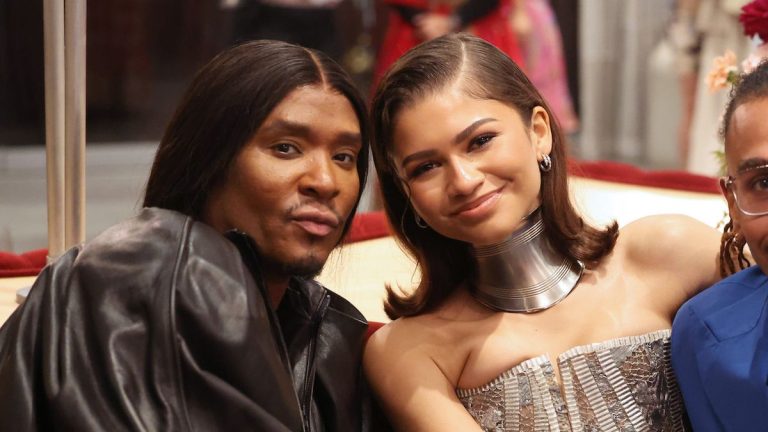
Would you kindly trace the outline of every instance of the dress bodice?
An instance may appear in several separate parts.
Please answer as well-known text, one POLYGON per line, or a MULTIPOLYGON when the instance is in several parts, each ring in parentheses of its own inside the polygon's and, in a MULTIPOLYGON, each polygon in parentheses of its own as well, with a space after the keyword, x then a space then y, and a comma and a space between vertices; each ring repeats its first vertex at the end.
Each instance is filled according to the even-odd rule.
POLYGON ((661 330, 643 335, 625 337, 573 348, 558 356, 561 385, 557 381, 552 363, 548 356, 544 355, 527 360, 508 370, 487 384, 473 389, 457 389, 458 398, 485 431, 684 431, 682 416, 682 401, 672 370, 669 356, 670 348, 670 330, 661 330))

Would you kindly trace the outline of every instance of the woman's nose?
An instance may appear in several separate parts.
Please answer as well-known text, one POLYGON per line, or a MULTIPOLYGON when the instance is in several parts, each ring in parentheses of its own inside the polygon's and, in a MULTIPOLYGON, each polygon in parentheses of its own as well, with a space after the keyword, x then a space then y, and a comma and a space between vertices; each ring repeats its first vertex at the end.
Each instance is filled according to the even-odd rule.
POLYGON ((450 177, 447 189, 448 193, 457 196, 470 195, 482 185, 485 177, 484 173, 471 161, 464 159, 458 158, 450 163, 450 177))

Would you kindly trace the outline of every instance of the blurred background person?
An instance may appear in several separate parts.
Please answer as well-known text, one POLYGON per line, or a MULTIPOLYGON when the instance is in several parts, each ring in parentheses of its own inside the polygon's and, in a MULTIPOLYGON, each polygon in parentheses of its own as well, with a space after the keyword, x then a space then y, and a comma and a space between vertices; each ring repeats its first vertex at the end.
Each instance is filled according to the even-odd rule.
POLYGON ((676 14, 676 38, 679 47, 681 92, 683 101, 679 134, 679 145, 682 161, 686 170, 704 175, 717 176, 720 172, 721 162, 714 154, 723 147, 717 132, 728 96, 726 92, 713 93, 707 89, 706 77, 712 68, 714 59, 729 50, 733 52, 737 59, 743 59, 750 51, 750 40, 744 35, 742 26, 738 20, 741 9, 750 0, 678 0, 676 14))
POLYGON ((453 32, 466 31, 484 39, 499 48, 514 60, 518 65, 523 66, 525 62, 515 27, 521 24, 516 18, 521 6, 518 0, 383 0, 389 8, 385 34, 378 52, 373 80, 375 84, 394 61, 411 48, 422 42, 453 32))
POLYGON ((566 68, 561 33, 558 21, 548 0, 517 0, 522 7, 515 8, 515 17, 513 22, 517 23, 516 28, 523 48, 527 75, 546 100, 566 134, 574 134, 578 129, 578 119, 575 112, 567 80, 568 72, 566 68))
MULTIPOLYGON (((652 144, 649 140, 649 118, 657 110, 676 114, 676 107, 669 104, 668 93, 660 98, 651 96, 649 90, 649 59, 654 48, 664 36, 669 21, 673 13, 673 4, 668 0, 580 0, 579 19, 580 104, 581 133, 579 139, 578 156, 584 159, 609 159, 646 165, 653 157, 649 149, 652 144)), ((666 153, 675 147, 674 135, 668 132, 664 135, 670 142, 661 151, 666 153)), ((671 131, 666 124, 661 126, 671 131)))

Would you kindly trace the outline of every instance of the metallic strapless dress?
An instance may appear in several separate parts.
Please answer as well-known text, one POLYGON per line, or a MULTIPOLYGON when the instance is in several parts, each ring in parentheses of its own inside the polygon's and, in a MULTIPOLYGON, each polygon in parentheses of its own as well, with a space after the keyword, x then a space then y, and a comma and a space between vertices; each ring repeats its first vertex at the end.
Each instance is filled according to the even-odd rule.
POLYGON ((681 396, 674 377, 670 361, 670 330, 662 330, 639 336, 631 336, 573 348, 557 357, 562 385, 558 385, 551 360, 545 355, 530 359, 505 372, 488 384, 472 389, 457 389, 457 395, 465 407, 485 431, 684 431, 681 396))

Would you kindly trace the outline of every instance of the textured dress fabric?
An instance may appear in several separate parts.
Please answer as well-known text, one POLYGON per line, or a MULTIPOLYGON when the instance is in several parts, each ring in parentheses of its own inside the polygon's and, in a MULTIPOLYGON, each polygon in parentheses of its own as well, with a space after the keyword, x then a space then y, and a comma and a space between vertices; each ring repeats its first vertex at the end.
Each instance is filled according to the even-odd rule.
POLYGON ((81 247, 73 248, 41 272, 28 297, 0 330, 0 431, 190 431, 336 431, 365 430, 362 405, 366 399, 359 365, 367 323, 352 305, 314 281, 295 278, 276 312, 270 307, 253 241, 243 234, 229 233, 226 238, 208 226, 179 213, 158 209, 144 209, 138 216, 113 227, 81 247))
POLYGON ((552 361, 545 355, 529 359, 507 371, 486 385, 472 389, 457 389, 457 394, 462 403, 485 431, 684 431, 681 396, 672 371, 669 355, 670 349, 670 330, 662 330, 642 335, 625 337, 573 348, 558 357, 561 380, 558 384, 552 361))

